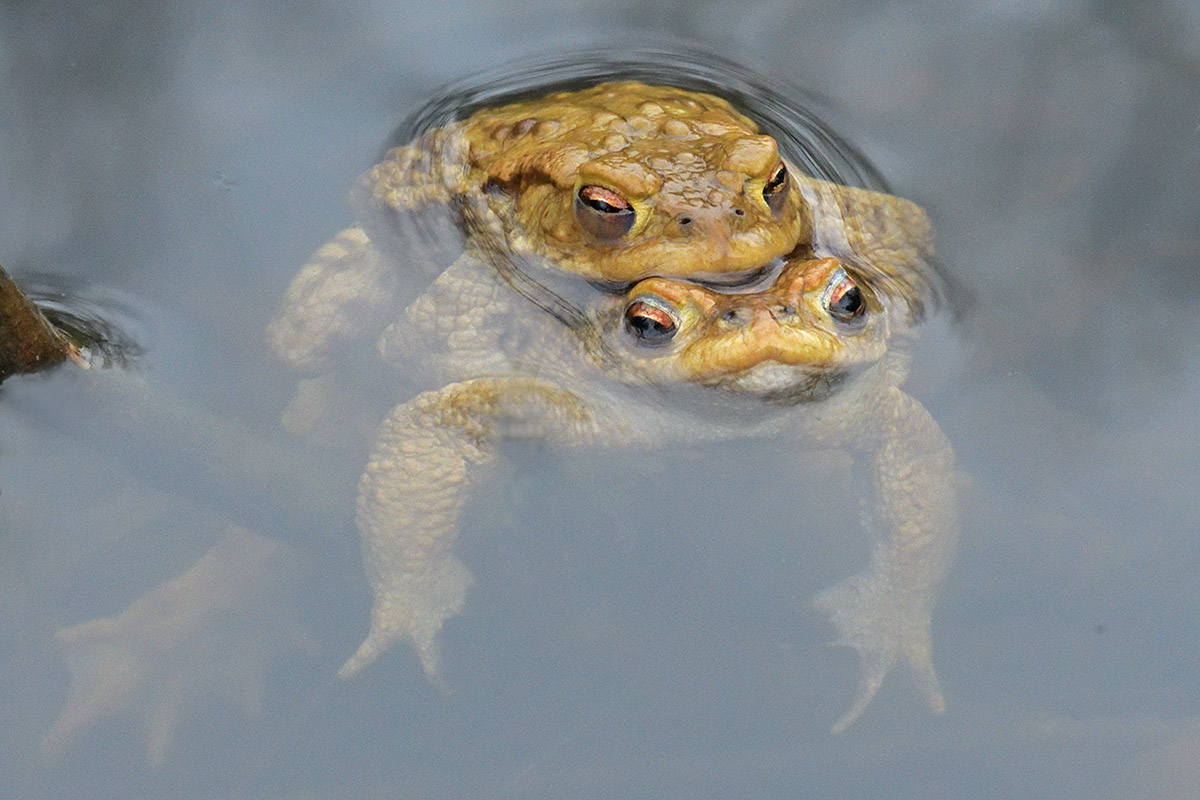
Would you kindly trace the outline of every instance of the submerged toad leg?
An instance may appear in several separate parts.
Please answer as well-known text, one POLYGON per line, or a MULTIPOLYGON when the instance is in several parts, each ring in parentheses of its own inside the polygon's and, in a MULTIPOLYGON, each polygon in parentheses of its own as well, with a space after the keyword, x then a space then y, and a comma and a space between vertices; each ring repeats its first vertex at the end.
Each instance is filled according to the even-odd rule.
POLYGON ((520 378, 480 378, 424 393, 394 409, 382 426, 359 487, 357 522, 363 540, 364 560, 374 600, 369 636, 338 672, 344 678, 357 673, 400 640, 408 640, 415 648, 428 677, 440 684, 437 635, 446 619, 461 612, 472 579, 469 571, 451 552, 461 513, 472 486, 496 459, 495 444, 501 438, 566 438, 577 442, 590 428, 590 416, 577 396, 542 381, 520 378))
POLYGON ((868 527, 878 536, 867 571, 841 582, 819 594, 812 602, 829 615, 839 634, 835 643, 857 649, 861 659, 860 681, 852 706, 833 727, 833 734, 844 732, 864 711, 897 661, 910 666, 933 713, 944 711, 944 701, 934 669, 931 651, 931 620, 937 591, 951 560, 958 533, 957 488, 953 454, 948 441, 928 412, 915 400, 894 387, 885 393, 877 415, 868 423, 877 429, 863 444, 868 452, 859 470, 866 479, 864 502, 868 527))
POLYGON ((422 211, 429 207, 448 206, 467 191, 469 143, 460 135, 455 125, 429 132, 414 144, 394 147, 388 150, 383 159, 362 176, 351 198, 359 213, 380 210, 395 214, 407 211, 422 211))
MULTIPOLYGON (((410 267, 409 280, 419 274, 431 279, 462 250, 464 242, 459 205, 473 191, 480 192, 484 176, 469 169, 469 145, 455 124, 430 132, 413 144, 391 148, 381 161, 362 176, 351 195, 351 204, 374 244, 398 263, 405 263, 410 267)), ((408 301, 417 295, 411 292, 408 301)))
POLYGON ((286 293, 281 308, 267 328, 267 336, 274 353, 295 367, 309 372, 328 368, 332 349, 339 342, 377 334, 394 293, 395 271, 389 267, 361 228, 347 228, 317 250, 293 280, 286 293))
POLYGON ((297 368, 312 370, 326 367, 332 346, 340 340, 374 337, 388 320, 383 312, 397 305, 403 309, 425 285, 412 279, 417 274, 437 275, 463 249, 453 206, 456 198, 467 189, 461 141, 446 131, 419 146, 396 147, 361 179, 351 197, 364 226, 345 229, 316 251, 290 284, 278 313, 268 327, 268 337, 274 352, 297 368), (397 265, 406 265, 405 279, 402 286, 397 265))
POLYGON ((112 716, 135 715, 141 718, 148 760, 161 766, 172 749, 176 730, 191 712, 212 713, 218 699, 232 701, 250 716, 261 713, 261 699, 272 659, 291 650, 316 651, 312 635, 301 626, 294 603, 304 581, 303 559, 280 543, 240 527, 230 526, 212 547, 181 574, 144 593, 115 616, 93 620, 59 630, 55 637, 72 678, 67 701, 40 746, 48 760, 59 757, 82 733, 112 716))

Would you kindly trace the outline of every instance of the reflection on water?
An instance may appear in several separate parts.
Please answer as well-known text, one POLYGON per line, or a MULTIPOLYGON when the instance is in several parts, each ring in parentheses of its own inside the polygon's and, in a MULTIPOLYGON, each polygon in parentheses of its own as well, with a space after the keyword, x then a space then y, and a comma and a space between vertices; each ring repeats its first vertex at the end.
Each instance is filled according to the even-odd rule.
MULTIPOLYGON (((0 575, 0 778, 20 796, 159 796, 672 795, 1191 797, 1200 611, 1192 577, 1197 509, 1183 485, 1197 467, 1194 230, 1194 126, 1196 49, 1190 5, 1166 1, 1150 12, 1064 4, 1029 9, 1019 18, 982 5, 951 35, 935 3, 902 11, 883 5, 690 4, 673 12, 606 8, 586 20, 552 2, 499 15, 418 7, 311 7, 285 20, 241 6, 178 7, 136 25, 109 10, 4 9, 0 61, 12 113, 1 118, 0 262, 57 271, 70 289, 99 283, 138 300, 139 367, 7 380, 0 395, 0 575), (820 114, 867 149, 894 185, 932 211, 944 260, 977 300, 956 326, 937 318, 914 347, 910 390, 945 428, 969 477, 962 543, 932 630, 948 711, 933 718, 919 706, 908 675, 897 675, 843 737, 827 730, 853 699, 856 655, 824 646, 832 634, 808 598, 870 562, 872 539, 855 531, 850 459, 800 457, 785 443, 730 442, 575 455, 518 443, 501 450, 522 469, 480 491, 465 508, 457 552, 477 578, 466 606, 444 629, 446 697, 428 687, 408 653, 393 652, 349 683, 330 678, 359 641, 370 609, 352 517, 357 478, 378 422, 419 376, 381 367, 371 348, 291 408, 290 427, 321 433, 299 443, 278 426, 296 383, 268 354, 261 332, 297 263, 351 219, 341 198, 405 110, 421 106, 437 84, 512 55, 495 41, 620 36, 630 25, 688 35, 833 98, 820 114), (301 411, 332 407, 355 421, 318 430, 301 411), (125 630, 157 630, 129 653, 125 630)), ((551 286, 594 324, 626 313, 629 286, 565 281, 551 286), (613 310, 586 305, 593 293, 612 292, 613 310)), ((636 316, 662 326, 678 303, 728 302, 728 286, 667 283, 636 316)), ((879 186, 850 150, 816 148, 842 183, 879 186)), ((768 303, 788 266, 780 264, 733 311, 768 303)), ((684 82, 703 89, 728 67, 714 61, 684 82)), ((866 271, 847 275, 888 298, 866 271)))

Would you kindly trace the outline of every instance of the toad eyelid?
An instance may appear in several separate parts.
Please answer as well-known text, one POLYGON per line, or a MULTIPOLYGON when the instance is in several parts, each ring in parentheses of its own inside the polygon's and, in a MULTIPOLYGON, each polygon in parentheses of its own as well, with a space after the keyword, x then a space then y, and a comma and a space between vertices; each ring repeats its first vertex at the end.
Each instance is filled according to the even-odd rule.
POLYGON ((677 310, 662 298, 657 295, 644 293, 629 299, 624 308, 628 309, 639 303, 650 306, 661 311, 673 317, 678 315, 677 310))
POLYGON ((632 211, 632 204, 620 193, 604 186, 597 184, 584 184, 578 191, 577 196, 594 209, 619 213, 632 211), (600 206, 604 206, 603 210, 600 206))
POLYGON ((786 166, 783 162, 779 162, 772 170, 764 182, 766 191, 773 191, 781 188, 788 175, 788 171, 786 166))
POLYGON ((638 215, 629 201, 615 192, 595 184, 585 184, 577 190, 574 201, 575 217, 580 225, 585 231, 603 242, 614 242, 628 235, 638 222, 638 215))

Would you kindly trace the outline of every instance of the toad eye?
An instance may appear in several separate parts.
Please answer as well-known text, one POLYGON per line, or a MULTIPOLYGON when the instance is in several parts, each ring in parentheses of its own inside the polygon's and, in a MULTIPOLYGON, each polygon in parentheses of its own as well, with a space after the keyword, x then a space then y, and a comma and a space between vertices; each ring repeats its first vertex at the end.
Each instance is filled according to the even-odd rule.
POLYGON ((859 320, 864 316, 866 309, 866 301, 862 291, 858 286, 844 271, 839 269, 835 274, 823 299, 825 307, 831 316, 836 320, 842 323, 851 323, 859 320))
POLYGON ((763 189, 763 198, 773 213, 778 214, 782 208, 787 196, 790 180, 789 174, 785 164, 780 162, 766 182, 763 189))
POLYGON ((615 192, 597 185, 584 185, 577 193, 575 201, 575 214, 580 225, 589 233, 599 239, 609 241, 618 239, 627 234, 635 222, 635 213, 629 202, 615 192))
POLYGON ((626 308, 624 315, 625 329, 641 343, 649 345, 663 345, 670 341, 678 330, 678 320, 675 312, 660 301, 650 297, 634 299, 626 308))

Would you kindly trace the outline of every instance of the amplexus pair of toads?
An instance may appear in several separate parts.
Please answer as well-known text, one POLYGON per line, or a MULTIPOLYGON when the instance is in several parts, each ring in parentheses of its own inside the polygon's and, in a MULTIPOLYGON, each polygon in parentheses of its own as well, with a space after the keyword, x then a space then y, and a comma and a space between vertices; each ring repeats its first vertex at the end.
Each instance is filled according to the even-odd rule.
POLYGON ((664 446, 672 442, 765 436, 814 448, 851 450, 866 480, 855 489, 877 541, 866 570, 819 594, 814 603, 829 615, 843 643, 859 651, 862 667, 857 696, 834 730, 843 730, 860 715, 897 661, 911 667, 932 710, 944 707, 931 659, 931 611, 957 535, 953 453, 925 408, 900 390, 909 358, 903 345, 934 292, 929 224, 922 210, 904 199, 805 176, 782 156, 775 140, 726 101, 710 93, 625 80, 478 109, 464 118, 438 125, 391 151, 364 175, 351 197, 361 224, 335 236, 296 276, 268 333, 277 354, 312 374, 335 372, 347 341, 375 341, 383 361, 426 379, 429 388, 397 405, 382 423, 359 487, 357 515, 374 602, 370 632, 340 673, 354 675, 399 641, 413 645, 428 676, 438 681, 440 628, 462 608, 473 577, 451 549, 470 490, 495 467, 499 440, 534 437, 561 447, 664 446))

